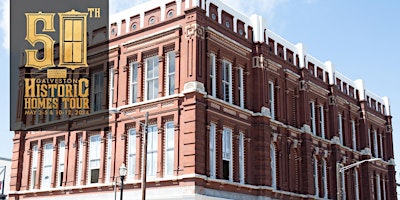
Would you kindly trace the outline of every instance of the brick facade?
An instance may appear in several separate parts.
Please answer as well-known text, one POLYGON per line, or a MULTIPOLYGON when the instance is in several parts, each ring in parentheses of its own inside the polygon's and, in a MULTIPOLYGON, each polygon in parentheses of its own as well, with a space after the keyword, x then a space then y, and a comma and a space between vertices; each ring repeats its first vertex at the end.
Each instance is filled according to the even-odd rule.
MULTIPOLYGON (((129 147, 133 140, 136 144, 135 175, 126 181, 125 192, 134 195, 140 191, 142 126, 145 112, 149 112, 149 124, 157 126, 155 156, 157 161, 155 175, 146 179, 150 198, 159 192, 167 197, 181 199, 198 196, 231 199, 246 199, 260 197, 264 199, 315 199, 322 198, 337 199, 337 168, 372 158, 383 158, 375 162, 366 162, 344 172, 345 194, 348 199, 378 199, 396 199, 395 173, 390 109, 388 99, 375 96, 365 89, 361 80, 351 81, 336 71, 332 62, 322 63, 308 54, 302 44, 293 45, 267 29, 259 16, 246 17, 217 0, 207 1, 153 1, 117 14, 111 19, 109 56, 110 60, 96 60, 104 74, 104 84, 108 85, 110 80, 114 80, 114 96, 104 98, 111 107, 120 109, 123 113, 110 115, 110 124, 94 127, 86 120, 88 131, 52 132, 15 132, 10 198, 14 199, 31 198, 87 198, 99 194, 109 195, 113 190, 114 177, 118 177, 118 167, 123 163, 130 165, 129 147), (90 154, 91 139, 93 135, 100 135, 100 165, 97 183, 90 183, 90 154), (45 144, 52 144, 52 174, 49 188, 41 188, 45 144), (173 122, 173 174, 167 175, 166 122, 173 122), (156 92, 150 90, 149 66, 154 64, 158 71, 156 92), (60 141, 65 141, 64 174, 60 182, 58 166, 60 162, 60 141), (32 184, 32 163, 35 144, 37 148, 37 166, 35 184, 32 184), (137 66, 137 87, 136 100, 132 94, 133 69, 137 66), (171 62, 175 65, 174 78, 169 80, 171 62), (215 164, 212 164, 211 140, 214 144, 215 164), (130 139, 130 129, 136 130, 135 139, 130 139), (223 138, 226 133, 230 139, 230 145, 223 138), (243 149, 243 159, 239 153, 240 144, 243 149), (231 148, 227 155, 224 149, 226 145, 231 148), (172 94, 168 93, 173 80, 172 94), (148 64, 153 57, 156 63, 148 64), (111 156, 107 153, 111 147, 111 156)), ((21 122, 29 125, 34 120, 19 118, 21 122)), ((89 53, 94 50, 89 46, 89 53)))

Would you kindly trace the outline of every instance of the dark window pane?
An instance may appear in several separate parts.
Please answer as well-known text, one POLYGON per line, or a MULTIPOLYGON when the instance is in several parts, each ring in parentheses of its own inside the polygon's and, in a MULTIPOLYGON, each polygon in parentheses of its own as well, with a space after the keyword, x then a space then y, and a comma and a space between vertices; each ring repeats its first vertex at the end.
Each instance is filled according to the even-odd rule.
POLYGON ((223 160, 223 179, 229 180, 229 161, 223 160))
POLYGON ((98 183, 99 175, 99 169, 92 169, 91 172, 91 182, 89 183, 98 183))

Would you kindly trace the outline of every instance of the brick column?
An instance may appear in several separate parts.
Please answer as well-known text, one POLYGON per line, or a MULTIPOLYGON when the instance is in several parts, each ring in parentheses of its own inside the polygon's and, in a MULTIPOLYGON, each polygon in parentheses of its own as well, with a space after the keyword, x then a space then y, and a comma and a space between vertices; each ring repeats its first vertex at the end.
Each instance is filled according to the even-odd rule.
POLYGON ((66 155, 65 168, 64 174, 66 175, 64 177, 65 185, 62 186, 73 186, 76 182, 76 172, 78 161, 77 163, 78 157, 77 152, 79 148, 78 145, 79 143, 76 132, 70 132, 69 135, 66 140, 66 152, 65 150, 66 155))

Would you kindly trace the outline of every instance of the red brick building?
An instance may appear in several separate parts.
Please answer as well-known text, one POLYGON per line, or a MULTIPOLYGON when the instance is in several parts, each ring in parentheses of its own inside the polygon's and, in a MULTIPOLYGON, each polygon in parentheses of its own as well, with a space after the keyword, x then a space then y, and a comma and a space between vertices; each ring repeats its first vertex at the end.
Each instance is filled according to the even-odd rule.
MULTIPOLYGON (((147 198, 153 199, 337 199, 339 194, 348 199, 396 199, 396 191, 390 105, 387 97, 379 97, 365 88, 362 80, 353 81, 338 72, 330 61, 322 62, 308 54, 303 44, 292 44, 269 30, 264 20, 259 15, 245 16, 217 0, 164 0, 148 2, 112 16, 110 30, 110 47, 99 54, 109 54, 109 60, 100 59, 98 50, 89 44, 88 50, 92 65, 94 85, 99 88, 100 106, 120 109, 125 114, 109 114, 110 123, 93 127, 89 119, 82 119, 80 126, 87 126, 87 131, 15 132, 10 198, 15 199, 29 198, 36 199, 110 199, 114 197, 114 181, 120 165, 125 162, 128 170, 124 195, 128 199, 140 198, 142 124, 145 112, 149 112, 147 172, 147 198), (374 162, 365 162, 338 175, 338 168, 371 158, 382 158, 374 162), (101 89, 109 91, 107 96, 101 89)), ((20 122, 26 126, 41 126, 32 118, 20 118, 20 122)), ((101 37, 102 32, 95 32, 91 38, 101 37)), ((56 124, 60 117, 49 121, 56 124)))

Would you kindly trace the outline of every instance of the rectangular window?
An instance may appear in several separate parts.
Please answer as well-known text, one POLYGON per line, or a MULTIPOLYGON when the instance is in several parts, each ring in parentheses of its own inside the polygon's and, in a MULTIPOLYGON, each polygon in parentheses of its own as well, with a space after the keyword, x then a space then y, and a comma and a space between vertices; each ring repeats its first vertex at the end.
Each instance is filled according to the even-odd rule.
POLYGON ((157 162, 158 142, 158 129, 156 125, 153 125, 148 127, 147 154, 147 176, 150 177, 156 177, 157 167, 158 162, 157 162))
POLYGON ((165 175, 170 176, 174 175, 173 174, 174 168, 174 125, 172 121, 166 123, 165 126, 166 133, 165 134, 165 175))
POLYGON ((38 155, 38 146, 36 145, 34 145, 32 149, 32 155, 31 172, 31 178, 30 189, 35 189, 36 179, 37 171, 38 155))
POLYGON ((320 120, 319 118, 320 127, 320 131, 321 137, 325 139, 325 128, 324 113, 324 109, 323 105, 320 105, 319 108, 319 114, 320 120))
POLYGON ((316 135, 316 123, 315 108, 315 104, 312 100, 310 103, 310 115, 311 127, 311 131, 313 135, 316 135))
POLYGON ((238 85, 239 103, 239 106, 242 108, 244 108, 244 88, 243 84, 244 80, 243 72, 243 68, 239 68, 238 71, 238 76, 239 80, 238 85))
POLYGON ((340 173, 341 177, 341 184, 342 196, 342 200, 346 200, 346 186, 345 173, 343 172, 340 173))
POLYGON ((371 144, 371 131, 372 130, 368 129, 368 146, 371 150, 372 145, 371 144))
POLYGON ((76 184, 77 186, 81 185, 82 173, 82 168, 83 160, 82 162, 83 156, 83 141, 82 137, 79 137, 79 145, 78 154, 77 171, 77 177, 76 184))
POLYGON ((323 195, 324 199, 328 199, 328 183, 327 168, 327 164, 325 159, 323 159, 322 168, 323 189, 323 193, 324 193, 323 195))
POLYGON ((356 150, 357 149, 356 144, 357 146, 356 131, 355 122, 353 119, 351 122, 352 138, 352 142, 353 150, 356 150))
POLYGON ((232 130, 227 128, 224 128, 223 131, 223 147, 222 151, 223 167, 223 178, 227 180, 231 181, 233 180, 232 167, 233 167, 232 162, 232 130))
POLYGON ((380 157, 383 158, 384 158, 383 151, 383 138, 382 134, 379 134, 379 139, 380 143, 379 147, 380 145, 380 157))
POLYGON ((106 178, 105 182, 108 183, 110 182, 111 174, 111 164, 112 148, 112 133, 110 132, 108 132, 107 137, 107 145, 106 162, 106 178))
POLYGON ((361 199, 359 197, 359 183, 358 172, 356 168, 354 170, 354 176, 355 186, 354 184, 355 190, 355 199, 357 200, 361 199))
POLYGON ((342 116, 340 113, 338 116, 338 131, 340 142, 340 144, 344 145, 343 144, 344 140, 343 139, 343 133, 342 120, 342 116))
POLYGON ((269 94, 270 111, 271 118, 274 119, 275 119, 275 97, 274 86, 273 82, 270 81, 268 84, 269 94))
POLYGON ((228 61, 223 61, 222 78, 222 86, 223 100, 229 103, 232 103, 233 98, 232 97, 232 67, 231 63, 227 62, 228 61))
POLYGON ((374 139, 373 143, 374 147, 373 148, 374 152, 373 150, 374 155, 372 156, 377 157, 379 157, 378 150, 377 134, 377 132, 375 129, 373 132, 373 141, 374 139))
POLYGON ((98 111, 102 109, 102 100, 104 87, 103 80, 104 76, 103 72, 97 72, 93 74, 93 98, 92 102, 93 100, 92 106, 93 104, 93 110, 94 112, 98 111))
POLYGON ((385 180, 382 180, 382 188, 383 196, 383 200, 386 200, 386 187, 385 180))
POLYGON ((210 74, 211 90, 211 95, 214 97, 216 97, 216 59, 215 54, 210 54, 210 74))
POLYGON ((240 183, 244 183, 244 160, 244 135, 245 134, 241 133, 239 135, 239 179, 240 183))
POLYGON ((379 199, 381 199, 381 193, 380 180, 380 176, 378 173, 376 176, 376 185, 375 183, 376 187, 377 195, 377 199, 381 200, 379 199))
POLYGON ((136 103, 137 99, 138 89, 138 63, 135 62, 130 64, 130 103, 136 103))
POLYGON ((109 108, 112 108, 113 107, 114 97, 114 71, 113 66, 111 66, 109 72, 109 108))
POLYGON ((167 54, 167 59, 166 80, 167 81, 166 88, 166 95, 170 95, 174 94, 175 84, 175 52, 170 52, 168 53, 167 54))
POLYGON ((128 172, 128 179, 133 179, 135 178, 136 160, 136 147, 137 149, 136 142, 136 130, 134 129, 129 129, 128 150, 128 168, 127 166, 128 172))
POLYGON ((94 136, 90 136, 89 153, 89 180, 88 178, 89 183, 98 183, 99 178, 100 160, 100 152, 101 148, 100 141, 101 140, 100 135, 92 135, 94 136))
POLYGON ((58 178, 57 185, 57 186, 61 187, 63 183, 64 172, 64 168, 65 150, 65 141, 61 141, 59 142, 58 153, 58 170, 57 168, 58 173, 57 180, 58 178))
POLYGON ((316 157, 314 155, 314 165, 313 170, 314 180, 314 184, 315 196, 318 197, 319 195, 319 178, 318 165, 318 161, 316 157))
POLYGON ((159 71, 158 68, 159 60, 158 56, 154 56, 147 59, 146 58, 145 64, 146 62, 146 86, 145 84, 146 90, 145 88, 146 96, 146 100, 150 100, 155 99, 158 97, 158 72, 159 71))
POLYGON ((272 143, 271 142, 270 148, 270 152, 271 168, 271 176, 272 182, 271 186, 273 189, 277 189, 277 172, 276 153, 276 149, 274 144, 272 143))
POLYGON ((209 151, 209 155, 210 161, 209 159, 210 165, 210 177, 212 178, 216 178, 216 160, 215 145, 216 129, 216 125, 213 123, 211 123, 210 126, 209 151))
POLYGON ((44 145, 43 159, 43 163, 42 182, 41 189, 43 189, 50 188, 51 186, 52 175, 53 149, 53 144, 49 143, 44 145))

